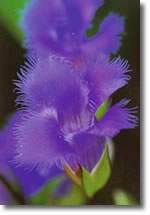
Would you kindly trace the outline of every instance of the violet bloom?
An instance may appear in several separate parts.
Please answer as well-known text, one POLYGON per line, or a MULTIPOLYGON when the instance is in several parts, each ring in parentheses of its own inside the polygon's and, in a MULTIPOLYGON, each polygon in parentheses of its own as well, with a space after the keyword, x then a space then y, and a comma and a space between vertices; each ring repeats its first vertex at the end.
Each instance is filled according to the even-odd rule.
POLYGON ((121 44, 121 36, 124 31, 124 17, 114 13, 110 13, 105 17, 100 26, 99 31, 97 34, 90 38, 87 38, 86 34, 86 30, 91 27, 91 22, 94 17, 95 13, 98 8, 103 6, 104 0, 59 0, 55 1, 45 0, 34 0, 30 2, 25 10, 22 14, 23 18, 22 19, 21 26, 25 34, 25 43, 30 53, 39 54, 45 55, 54 54, 76 60, 84 55, 108 55, 111 53, 115 54, 120 46, 121 44))
MULTIPOLYGON (((6 156, 6 152, 7 152, 5 147, 2 145, 4 141, 3 142, 4 138, 3 136, 0 132, 0 178, 2 174, 5 175, 5 176, 7 179, 8 180, 14 181, 14 178, 10 168, 8 165, 7 160, 8 156, 6 156)), ((1 180, 0 181, 0 204, 4 205, 7 204, 7 205, 13 203, 14 201, 13 197, 12 196, 9 192, 7 188, 7 186, 6 188, 1 180)))
MULTIPOLYGON (((4 177, 11 185, 19 184, 25 197, 27 198, 31 196, 36 192, 40 190, 42 187, 49 179, 62 174, 62 173, 59 169, 55 167, 51 169, 47 175, 43 175, 33 169, 32 171, 29 171, 24 168, 17 166, 12 162, 15 151, 15 136, 13 131, 18 123, 19 122, 21 121, 21 113, 17 112, 11 117, 11 118, 6 128, 2 129, 0 133, 0 175, 4 177)), ((0 180, 0 204, 12 204, 16 203, 16 200, 13 195, 7 187, 0 180)))
POLYGON ((112 106, 110 105, 106 113, 100 121, 96 120, 95 113, 97 108, 113 94, 117 90, 127 84, 129 77, 128 73, 129 71, 127 61, 121 60, 120 57, 110 62, 105 59, 91 59, 88 63, 82 62, 81 70, 77 70, 72 63, 61 57, 51 56, 43 58, 38 58, 35 60, 30 59, 26 66, 23 66, 19 75, 20 80, 15 82, 20 94, 17 99, 17 103, 24 108, 22 121, 17 126, 15 130, 16 142, 16 149, 17 155, 15 158, 15 162, 29 169, 37 169, 41 172, 49 172, 54 165, 63 170, 64 164, 66 164, 76 172, 78 164, 91 171, 101 157, 107 137, 112 138, 123 129, 134 128, 138 119, 133 114, 135 109, 129 109, 125 106, 129 101, 125 99, 112 106))

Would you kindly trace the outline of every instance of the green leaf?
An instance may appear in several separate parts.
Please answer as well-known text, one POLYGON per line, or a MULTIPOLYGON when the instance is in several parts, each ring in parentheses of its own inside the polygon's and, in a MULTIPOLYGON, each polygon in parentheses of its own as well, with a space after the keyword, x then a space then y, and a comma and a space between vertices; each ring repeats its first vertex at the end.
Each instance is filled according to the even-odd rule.
POLYGON ((113 197, 115 205, 125 206, 125 205, 127 206, 138 205, 138 204, 134 198, 131 194, 125 191, 120 189, 116 189, 113 193, 113 197))
POLYGON ((82 205, 86 204, 87 199, 85 195, 79 186, 75 185, 73 185, 73 186, 69 193, 65 196, 63 196, 63 197, 56 200, 55 201, 55 205, 60 205, 71 206, 82 205))
POLYGON ((108 180, 110 176, 111 170, 110 162, 109 157, 108 150, 108 146, 106 143, 105 148, 103 154, 101 158, 95 167, 90 174, 85 168, 82 168, 82 176, 83 184, 86 194, 90 197, 92 197, 96 192, 104 187, 108 180))
POLYGON ((22 33, 20 28, 19 25, 20 16, 20 12, 24 7, 24 5, 30 0, 1 0, 0 3, 0 21, 12 34, 19 42, 21 41, 23 37, 23 33, 22 33))
POLYGON ((60 184, 64 178, 62 177, 56 177, 56 178, 46 184, 39 192, 34 195, 30 201, 31 201, 31 204, 36 205, 50 205, 51 201, 51 195, 53 192, 60 184))
POLYGON ((96 115, 97 120, 101 120, 107 111, 109 106, 109 100, 107 100, 100 106, 99 107, 97 110, 95 115, 96 115))

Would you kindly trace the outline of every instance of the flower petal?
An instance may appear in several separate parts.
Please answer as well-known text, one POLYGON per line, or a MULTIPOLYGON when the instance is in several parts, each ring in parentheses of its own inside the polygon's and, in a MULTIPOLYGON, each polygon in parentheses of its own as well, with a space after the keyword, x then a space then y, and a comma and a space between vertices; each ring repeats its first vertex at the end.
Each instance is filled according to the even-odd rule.
POLYGON ((99 160, 103 152, 105 144, 105 137, 100 137, 96 135, 85 132, 83 132, 75 135, 73 139, 73 147, 76 152, 78 155, 78 160, 77 162, 82 166, 87 169, 87 170, 92 171, 92 170, 95 166, 99 160))
POLYGON ((116 54, 121 45, 122 34, 124 33, 124 17, 117 14, 111 13, 101 22, 100 29, 98 33, 89 39, 87 38, 83 39, 85 40, 82 46, 82 51, 87 54, 95 53, 107 56, 111 54, 116 54))
POLYGON ((12 115, 7 123, 7 126, 0 131, 0 173, 10 181, 14 181, 15 180, 14 175, 10 166, 8 162, 9 159, 13 152, 14 148, 12 147, 14 143, 13 130, 13 128, 20 118, 20 114, 21 113, 17 112, 16 113, 12 115))
POLYGON ((37 169, 32 169, 32 171, 27 170, 22 167, 16 167, 13 165, 12 164, 12 168, 15 175, 26 197, 30 197, 34 195, 35 193, 39 192, 42 188, 48 181, 52 180, 57 176, 59 176, 63 174, 63 173, 60 169, 55 166, 54 166, 51 168, 49 170, 47 174, 43 174, 43 175, 36 170, 37 169))
POLYGON ((15 201, 11 195, 8 190, 1 182, 0 180, 0 205, 13 205, 11 204, 15 203, 15 201))
POLYGON ((83 77, 88 83, 88 88, 90 89, 89 98, 95 106, 95 112, 99 106, 105 101, 117 90, 127 84, 130 77, 127 73, 131 70, 127 69, 129 68, 128 62, 123 60, 119 57, 109 62, 106 58, 102 58, 99 60, 93 60, 85 66, 83 77))
POLYGON ((81 0, 83 1, 75 0, 77 1, 69 0, 59 0, 55 1, 43 0, 33 0, 28 6, 23 13, 23 17, 21 25, 24 32, 26 32, 26 38, 29 49, 35 52, 44 54, 45 53, 50 53, 58 54, 64 56, 68 55, 69 57, 71 53, 77 54, 79 51, 79 45, 81 42, 81 37, 84 33, 84 31, 87 26, 90 23, 97 6, 101 6, 103 4, 103 0, 81 0))
MULTIPOLYGON (((22 167, 18 167, 12 160, 14 159, 15 153, 16 137, 15 139, 14 131, 17 124, 21 122, 23 115, 21 112, 15 112, 9 120, 7 125, 0 133, 0 173, 9 181, 15 183, 17 178, 17 182, 21 185, 21 187, 27 197, 32 195, 40 189, 49 180, 50 180, 56 176, 62 174, 62 171, 55 166, 54 166, 47 171, 39 173, 35 168, 30 171, 21 166, 22 167)), ((3 192, 3 196, 7 195, 7 192, 3 192)), ((0 202, 1 204, 1 199, 5 199, 0 196, 0 202)), ((7 189, 0 188, 1 190, 5 190, 7 189)), ((1 188, 3 186, 1 185, 0 185, 1 188)))
POLYGON ((62 133, 58 124, 56 111, 53 109, 49 109, 47 108, 40 112, 25 113, 24 119, 22 123, 17 125, 15 133, 16 137, 16 153, 15 162, 23 166, 27 167, 27 169, 31 170, 35 168, 39 170, 39 172, 44 174, 48 172, 51 167, 56 164, 61 168, 63 168, 63 162, 67 162, 69 158, 73 153, 73 151, 67 142, 64 141, 62 133))
MULTIPOLYGON (((91 22, 94 17, 96 10, 103 5, 104 1, 105 0, 81 0, 83 1, 79 0, 75 0, 75 4, 76 4, 80 12, 80 17, 82 18, 83 22, 86 27, 88 26, 89 28, 88 24, 89 26, 91 22)), ((72 2, 69 0, 68 0, 68 2, 72 2)), ((84 27, 83 27, 84 29, 86 28, 84 27)), ((70 15, 71 17, 71 14, 70 15)))
MULTIPOLYGON (((9 181, 14 181, 14 176, 9 165, 8 164, 8 160, 7 162, 8 156, 8 145, 7 147, 5 143, 5 139, 3 133, 4 132, 0 132, 0 175, 1 175, 7 179, 9 181)), ((0 205, 6 205, 13 204, 14 200, 13 198, 6 187, 5 186, 1 181, 0 179, 0 205)))
POLYGON ((45 106, 50 107, 54 107, 57 111, 60 124, 64 124, 64 122, 73 120, 75 121, 79 121, 83 112, 88 104, 88 95, 89 91, 87 87, 80 78, 79 72, 74 69, 71 63, 63 58, 52 56, 48 58, 40 58, 33 64, 30 60, 30 65, 23 70, 21 70, 21 74, 22 75, 18 74, 20 81, 16 81, 15 85, 16 84, 19 90, 19 94, 21 94, 17 99, 17 103, 31 108, 32 109, 37 110, 45 106))
POLYGON ((136 110, 135 108, 130 108, 124 107, 127 103, 128 105, 129 100, 123 99, 125 100, 122 100, 118 103, 114 105, 109 109, 105 115, 100 121, 96 121, 95 126, 95 127, 92 133, 94 133, 100 136, 104 135, 105 136, 109 137, 113 137, 117 135, 122 129, 131 129, 136 127, 138 118, 133 114, 137 111, 136 110))

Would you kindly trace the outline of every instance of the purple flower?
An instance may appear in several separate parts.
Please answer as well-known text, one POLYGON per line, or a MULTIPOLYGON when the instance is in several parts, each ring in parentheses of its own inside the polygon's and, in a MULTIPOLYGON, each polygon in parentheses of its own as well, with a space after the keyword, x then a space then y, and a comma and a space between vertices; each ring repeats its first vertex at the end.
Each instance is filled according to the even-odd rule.
POLYGON ((83 55, 108 55, 111 53, 115 54, 120 46, 121 44, 121 35, 124 31, 124 18, 119 15, 114 13, 110 13, 102 22, 99 29, 99 32, 91 38, 87 38, 86 34, 86 30, 91 27, 91 22, 97 9, 103 5, 104 0, 59 0, 55 1, 45 0, 33 0, 28 5, 22 15, 23 15, 21 26, 25 34, 25 43, 28 48, 30 53, 46 55, 53 54, 69 58, 70 59, 77 60, 76 58, 83 55))
MULTIPOLYGON (((0 131, 0 175, 1 175, 6 178, 6 180, 12 183, 15 183, 15 178, 11 168, 8 162, 8 161, 10 154, 10 150, 11 152, 13 147, 13 143, 11 143, 12 138, 11 137, 12 132, 10 129, 10 128, 14 122, 14 119, 11 119, 9 122, 7 129, 2 129, 4 130, 0 131), (10 146, 8 143, 9 141, 11 144, 10 146)), ((0 204, 12 204, 14 201, 13 196, 12 196, 7 188, 7 186, 6 188, 1 180, 0 181, 0 204)))
MULTIPOLYGON (((130 72, 128 62, 118 57, 113 60, 109 60, 111 53, 115 54, 118 50, 121 44, 121 36, 124 31, 124 17, 114 13, 110 13, 102 21, 97 34, 90 38, 86 38, 86 30, 91 27, 91 22, 98 7, 103 7, 104 0, 58 0, 54 1, 46 0, 33 0, 27 7, 23 14, 21 25, 25 34, 25 44, 28 49, 28 54, 37 57, 31 58, 22 66, 18 75, 19 79, 15 83, 18 95, 16 101, 17 105, 21 106, 21 110, 17 111, 9 122, 7 127, 0 132, 0 172, 9 182, 13 183, 17 180, 21 186, 26 197, 30 197, 36 192, 49 180, 53 179, 55 176, 64 175, 64 165, 69 166, 75 173, 78 169, 79 165, 91 172, 101 157, 106 143, 107 138, 112 138, 116 135, 123 129, 130 129, 135 127, 137 123, 137 118, 134 114, 136 108, 126 108, 129 100, 125 99, 114 105, 110 104, 104 116, 99 120, 96 117, 96 110, 116 91, 127 84, 130 77, 128 73, 130 72)), ((0 202, 9 203, 13 201, 8 190, 0 183, 0 202)), ((67 176, 55 194, 60 195, 66 192, 70 187, 67 176)))
MULTIPOLYGON (((9 183, 13 185, 17 183, 21 186, 22 190, 24 193, 25 197, 29 197, 39 190, 49 179, 49 178, 53 178, 58 175, 62 174, 62 173, 59 169, 54 166, 48 173, 47 175, 39 174, 39 172, 38 172, 33 169, 32 171, 28 171, 27 169, 17 166, 16 165, 16 164, 12 162, 15 151, 15 136, 13 132, 17 123, 22 120, 21 119, 21 113, 17 112, 11 117, 11 118, 6 128, 3 129, 0 134, 0 173, 9 183)), ((0 181, 0 204, 13 204, 15 201, 12 194, 4 184, 0 181)))
POLYGON ((3 184, 4 183, 0 182, 0 205, 9 205, 14 203, 15 202, 13 198, 7 189, 3 184))
POLYGON ((47 172, 55 165, 62 170, 65 163, 76 171, 78 164, 91 171, 101 157, 107 137, 113 137, 123 129, 134 128, 138 119, 133 114, 135 109, 128 109, 125 105, 129 102, 126 99, 113 106, 110 105, 104 117, 99 121, 95 118, 95 113, 98 107, 106 100, 117 90, 127 84, 129 77, 128 73, 129 71, 127 62, 118 58, 109 62, 107 59, 91 60, 86 63, 83 61, 79 71, 72 63, 61 57, 50 56, 44 58, 30 59, 26 66, 22 67, 21 72, 19 75, 20 80, 16 81, 15 83, 19 92, 17 103, 22 105, 24 109, 22 120, 17 126, 15 130, 17 155, 14 160, 21 165, 33 169, 37 169, 41 172, 47 172))
MULTIPOLYGON (((9 166, 8 167, 6 152, 7 152, 5 147, 2 145, 4 142, 4 138, 2 134, 0 132, 0 175, 6 175, 4 176, 8 179, 6 180, 12 180, 13 182, 14 178, 9 166)), ((0 179, 0 204, 5 205, 11 204, 14 200, 13 198, 6 187, 4 185, 2 181, 0 179)))

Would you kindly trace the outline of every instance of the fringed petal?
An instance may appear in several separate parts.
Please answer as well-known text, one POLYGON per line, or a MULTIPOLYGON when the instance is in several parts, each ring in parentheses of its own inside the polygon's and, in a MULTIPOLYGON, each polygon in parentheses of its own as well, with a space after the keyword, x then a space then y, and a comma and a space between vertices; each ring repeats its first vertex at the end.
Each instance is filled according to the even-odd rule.
MULTIPOLYGON (((18 183, 23 191, 25 196, 29 197, 30 196, 37 192, 44 186, 46 182, 53 179, 54 177, 62 174, 62 170, 61 170, 55 166, 45 171, 40 172, 35 169, 30 170, 30 171, 26 168, 22 166, 20 167, 19 168, 18 163, 14 162, 14 158, 16 151, 16 138, 14 132, 18 123, 21 123, 23 115, 23 113, 19 112, 15 112, 9 120, 7 126, 1 131, 0 136, 0 174, 2 174, 6 179, 7 180, 12 183, 18 183)), ((0 185, 0 203, 3 203, 4 201, 8 204, 12 204, 13 198, 12 200, 11 196, 7 190, 1 182, 0 185), (8 197, 10 198, 5 198, 8 197)), ((33 144, 33 150, 34 148, 34 142, 33 144)))
POLYGON ((135 116, 136 110, 136 108, 130 108, 124 107, 128 104, 129 100, 123 99, 125 100, 122 100, 118 103, 112 106, 107 112, 103 118, 99 121, 96 120, 95 123, 95 127, 92 132, 100 136, 105 136, 110 137, 110 138, 115 136, 123 129, 132 129, 136 127, 137 125, 138 118, 135 116))
POLYGON ((110 13, 101 23, 99 32, 92 37, 90 38, 85 38, 81 48, 84 53, 89 54, 94 54, 107 56, 111 54, 116 54, 121 45, 122 36, 124 32, 124 17, 117 14, 111 13, 110 13))
POLYGON ((119 57, 109 62, 108 59, 103 58, 99 59, 92 60, 86 63, 85 64, 84 72, 83 73, 83 77, 87 82, 88 87, 90 90, 89 96, 89 100, 95 105, 95 110, 105 101, 117 90, 127 84, 130 78, 129 74, 128 76, 129 68, 128 61, 125 61, 119 57))
POLYGON ((26 113, 23 118, 22 123, 18 124, 15 130, 16 144, 16 155, 14 159, 14 163, 18 164, 18 166, 22 166, 27 168, 28 170, 37 169, 42 174, 47 173, 52 166, 56 164, 61 168, 63 168, 63 164, 68 162, 69 157, 73 156, 73 151, 67 142, 64 141, 63 135, 60 129, 58 122, 57 114, 54 109, 43 109, 43 111, 39 112, 26 113))
POLYGON ((88 105, 88 95, 89 91, 87 87, 81 79, 80 80, 79 72, 74 69, 71 62, 67 61, 63 58, 52 56, 48 57, 50 58, 41 58, 36 60, 36 62, 31 61, 21 70, 21 74, 18 74, 20 80, 16 81, 15 82, 19 94, 17 100, 17 104, 36 110, 43 109, 43 107, 54 107, 57 111, 59 122, 62 125, 67 123, 77 126, 82 123, 81 121, 89 120, 88 114, 88 110, 86 110, 88 105), (85 119, 85 113, 86 117, 85 119), (74 123, 71 122, 74 121, 74 123))
POLYGON ((40 54, 45 55, 45 53, 59 54, 60 55, 69 57, 73 54, 77 55, 80 50, 80 44, 82 39, 82 35, 84 35, 86 27, 89 26, 92 19, 97 8, 103 4, 103 0, 81 0, 83 1, 77 0, 76 1, 70 0, 59 0, 55 1, 45 0, 34 0, 26 6, 27 7, 23 13, 23 18, 21 24, 22 29, 26 34, 26 43, 31 52, 40 54))

